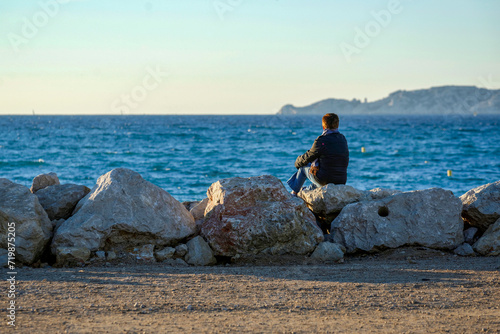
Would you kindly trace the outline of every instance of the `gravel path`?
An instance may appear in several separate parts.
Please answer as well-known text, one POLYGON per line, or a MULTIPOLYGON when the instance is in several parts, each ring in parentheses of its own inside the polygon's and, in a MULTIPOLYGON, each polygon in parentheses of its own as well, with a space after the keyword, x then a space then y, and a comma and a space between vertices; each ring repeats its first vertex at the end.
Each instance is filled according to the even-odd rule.
MULTIPOLYGON (((500 333, 500 257, 464 258, 433 251, 407 249, 387 252, 380 255, 348 257, 344 264, 304 264, 306 259, 296 259, 295 264, 224 265, 211 267, 174 267, 157 264, 129 264, 93 265, 81 268, 20 268, 18 276, 17 312, 16 333, 142 333, 266 332, 289 333, 321 332, 342 333, 364 332, 423 333, 500 333)), ((10 332, 4 321, 1 332, 10 332)))

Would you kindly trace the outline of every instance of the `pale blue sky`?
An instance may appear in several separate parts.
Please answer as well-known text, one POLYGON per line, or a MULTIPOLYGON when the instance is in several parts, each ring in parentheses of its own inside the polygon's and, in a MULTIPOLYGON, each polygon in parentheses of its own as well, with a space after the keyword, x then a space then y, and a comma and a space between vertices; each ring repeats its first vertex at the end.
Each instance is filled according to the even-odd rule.
POLYGON ((375 100, 399 89, 416 89, 442 85, 472 85, 500 89, 500 1, 426 0, 377 1, 277 0, 260 1, 254 0, 131 0, 125 1, 77 0, 0 1, 0 114, 30 114, 33 108, 39 114, 117 114, 121 112, 133 114, 267 114, 277 112, 282 105, 290 103, 300 106, 331 97, 375 100), (359 30, 370 35, 360 38, 359 30), (346 50, 356 51, 346 57, 346 50))

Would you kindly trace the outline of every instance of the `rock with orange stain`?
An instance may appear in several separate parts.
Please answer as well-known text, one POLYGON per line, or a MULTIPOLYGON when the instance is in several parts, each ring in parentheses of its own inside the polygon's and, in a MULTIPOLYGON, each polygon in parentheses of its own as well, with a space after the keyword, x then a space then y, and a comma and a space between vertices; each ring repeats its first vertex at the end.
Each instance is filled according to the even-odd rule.
POLYGON ((255 255, 307 254, 313 251, 318 243, 323 241, 323 235, 316 223, 313 215, 302 200, 290 195, 278 178, 268 175, 246 178, 235 177, 221 180, 211 185, 207 192, 208 202, 205 211, 205 219, 202 225, 201 233, 206 239, 216 255, 229 257, 255 255))

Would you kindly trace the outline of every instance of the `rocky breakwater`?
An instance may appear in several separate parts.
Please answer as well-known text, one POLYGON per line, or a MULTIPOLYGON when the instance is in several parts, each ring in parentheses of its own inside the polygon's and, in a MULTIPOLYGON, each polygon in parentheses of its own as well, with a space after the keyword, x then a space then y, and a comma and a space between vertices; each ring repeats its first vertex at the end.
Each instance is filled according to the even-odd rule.
MULTIPOLYGON (((301 191, 298 198, 291 196, 279 179, 269 175, 246 178, 235 177, 218 181, 211 185, 204 201, 180 203, 164 190, 146 181, 137 172, 120 167, 101 176, 92 190, 82 186, 61 184, 54 173, 40 175, 34 178, 31 190, 6 179, 0 179, 0 233, 7 235, 8 223, 16 223, 16 261, 35 266, 44 265, 40 261, 59 266, 84 265, 95 261, 125 263, 131 258, 135 261, 161 262, 165 265, 211 265, 221 261, 260 257, 276 257, 284 255, 309 256, 313 262, 341 262, 345 253, 374 252, 389 248, 415 245, 438 249, 454 250, 456 254, 466 256, 484 255, 491 256, 500 255, 500 181, 475 188, 458 198, 449 191, 437 188, 407 192, 377 188, 365 192, 346 185, 329 185, 312 190, 301 191), (318 225, 327 222, 331 233, 324 236, 318 225)), ((5 257, 7 245, 5 237, 0 243, 0 259, 5 257)))
POLYGON ((221 180, 211 185, 207 192, 208 199, 205 210, 205 215, 201 229, 201 235, 206 239, 216 255, 237 258, 241 256, 258 255, 310 254, 323 239, 323 234, 315 222, 314 217, 302 200, 290 195, 280 180, 273 176, 265 175, 256 177, 246 178, 235 177, 221 180))
POLYGON ((154 259, 153 251, 169 246, 174 246, 195 233, 195 222, 193 217, 184 206, 164 190, 143 179, 139 174, 131 170, 123 168, 117 168, 98 178, 96 186, 77 204, 71 217, 58 228, 54 236, 51 247, 54 254, 61 255, 58 260, 61 264, 66 262, 67 256, 72 250, 76 253, 85 255, 81 260, 85 261, 86 254, 99 251, 116 253, 120 251, 138 253, 137 257, 154 259))

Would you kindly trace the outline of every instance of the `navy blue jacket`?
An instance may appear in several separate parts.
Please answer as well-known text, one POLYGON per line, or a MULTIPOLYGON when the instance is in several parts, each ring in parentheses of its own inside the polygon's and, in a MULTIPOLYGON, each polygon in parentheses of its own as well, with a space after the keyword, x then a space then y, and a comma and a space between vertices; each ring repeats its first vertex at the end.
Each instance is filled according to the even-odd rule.
POLYGON ((298 168, 305 166, 317 159, 319 159, 319 169, 316 175, 316 179, 320 184, 325 185, 329 183, 340 184, 345 184, 347 179, 347 169, 349 161, 349 152, 346 138, 340 133, 330 133, 318 137, 314 142, 311 149, 296 159, 295 163, 295 167, 298 168))

